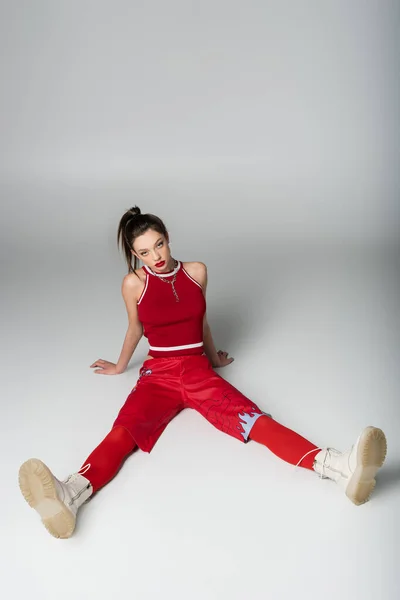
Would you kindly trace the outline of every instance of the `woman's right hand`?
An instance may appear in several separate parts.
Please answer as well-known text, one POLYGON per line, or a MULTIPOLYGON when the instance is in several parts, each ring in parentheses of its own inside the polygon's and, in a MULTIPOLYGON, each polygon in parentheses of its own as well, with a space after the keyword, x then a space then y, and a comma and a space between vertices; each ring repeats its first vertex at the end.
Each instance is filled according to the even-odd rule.
POLYGON ((95 375, 96 374, 115 375, 123 373, 125 371, 117 370, 117 364, 101 359, 96 360, 89 368, 93 368, 97 367, 99 369, 94 371, 95 375))

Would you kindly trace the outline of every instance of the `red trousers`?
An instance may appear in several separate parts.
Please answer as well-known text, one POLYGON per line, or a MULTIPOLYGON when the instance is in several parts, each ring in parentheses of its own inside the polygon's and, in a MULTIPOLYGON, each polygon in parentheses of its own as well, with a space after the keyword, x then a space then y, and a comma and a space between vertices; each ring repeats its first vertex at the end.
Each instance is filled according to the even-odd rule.
POLYGON ((266 445, 270 450, 287 462, 311 469, 315 455, 319 448, 298 434, 274 421, 271 417, 259 409, 257 405, 214 371, 205 354, 197 355, 150 359, 144 362, 140 371, 138 380, 118 414, 111 431, 102 442, 89 456, 81 468, 91 465, 84 474, 91 482, 95 492, 114 476, 127 456, 138 447, 146 452, 150 452, 169 422, 184 408, 194 408, 218 429, 245 443, 250 439, 266 445))
POLYGON ((129 431, 139 448, 146 452, 150 452, 169 422, 182 410, 186 408, 195 409, 217 428, 243 442, 247 442, 250 430, 255 422, 263 413, 252 401, 214 371, 206 354, 150 359, 144 362, 137 382, 120 411, 113 427, 122 425, 129 431))

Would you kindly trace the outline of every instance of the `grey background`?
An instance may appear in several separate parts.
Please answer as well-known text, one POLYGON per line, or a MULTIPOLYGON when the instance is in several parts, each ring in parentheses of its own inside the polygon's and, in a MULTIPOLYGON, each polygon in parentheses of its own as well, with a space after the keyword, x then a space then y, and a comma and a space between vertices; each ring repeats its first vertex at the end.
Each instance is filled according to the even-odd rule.
POLYGON ((3 589, 8 598, 105 598, 116 594, 152 598, 274 599, 398 598, 400 585, 394 558, 399 555, 399 350, 400 346, 399 199, 399 3, 387 1, 231 1, 67 2, 1 2, 0 7, 0 146, 2 330, 1 449, 3 471, 1 560, 3 589), (148 345, 142 339, 124 375, 94 377, 89 367, 98 357, 117 362, 128 323, 119 287, 127 268, 116 246, 116 229, 123 212, 134 204, 163 218, 170 232, 173 257, 206 262, 209 271, 208 314, 215 343, 236 359, 219 373, 276 418, 317 444, 347 450, 365 425, 382 426, 388 437, 388 458, 370 503, 353 507, 336 485, 283 462, 257 443, 243 445, 217 431, 194 412, 184 411, 171 423, 150 455, 135 452, 112 482, 81 510, 75 534, 68 542, 51 538, 20 495, 17 483, 18 466, 31 455, 43 459, 60 479, 77 469, 105 435, 134 384, 148 345))

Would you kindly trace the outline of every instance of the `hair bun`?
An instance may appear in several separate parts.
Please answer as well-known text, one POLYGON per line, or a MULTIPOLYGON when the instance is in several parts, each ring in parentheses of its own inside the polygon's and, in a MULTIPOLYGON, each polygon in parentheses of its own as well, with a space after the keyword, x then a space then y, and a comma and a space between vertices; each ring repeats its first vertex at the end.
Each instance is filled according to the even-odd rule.
POLYGON ((139 207, 138 206, 134 206, 129 209, 129 212, 131 212, 135 214, 136 215, 141 214, 141 211, 139 207))

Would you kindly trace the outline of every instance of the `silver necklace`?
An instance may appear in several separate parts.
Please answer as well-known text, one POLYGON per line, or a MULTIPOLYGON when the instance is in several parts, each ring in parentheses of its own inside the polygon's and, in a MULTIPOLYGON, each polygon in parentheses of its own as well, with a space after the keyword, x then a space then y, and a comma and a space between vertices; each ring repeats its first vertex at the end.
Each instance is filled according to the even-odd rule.
MULTIPOLYGON (((172 285, 172 290, 175 296, 176 300, 176 302, 179 302, 179 298, 175 289, 174 284, 176 280, 177 274, 176 272, 174 276, 173 276, 172 280, 168 279, 166 279, 157 274, 158 278, 162 281, 164 282, 172 285)), ((178 262, 175 258, 174 260, 174 268, 176 268, 178 266, 178 262)))

